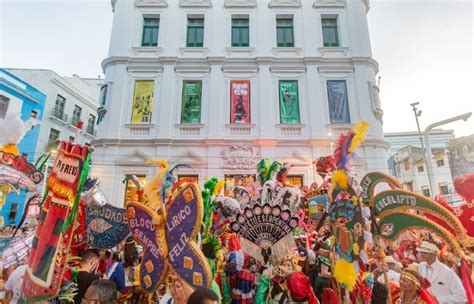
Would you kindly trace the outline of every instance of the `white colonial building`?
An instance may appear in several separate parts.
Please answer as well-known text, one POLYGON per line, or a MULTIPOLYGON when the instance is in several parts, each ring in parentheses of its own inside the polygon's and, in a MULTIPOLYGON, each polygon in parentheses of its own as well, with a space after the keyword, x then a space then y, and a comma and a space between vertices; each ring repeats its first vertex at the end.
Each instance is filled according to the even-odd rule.
MULTIPOLYGON (((35 161, 43 154, 49 151, 54 151, 59 140, 72 141, 76 140, 82 144, 89 144, 96 137, 97 129, 97 109, 99 105, 99 99, 100 91, 103 80, 99 79, 82 78, 76 75, 69 77, 62 77, 55 72, 50 70, 36 69, 26 69, 8 68, 9 72, 28 82, 46 94, 46 100, 42 117, 40 124, 40 131, 33 160, 35 161), (77 128, 79 120, 83 122, 83 129, 77 138, 77 128)), ((53 157, 49 161, 48 165, 52 167, 53 157)))
POLYGON ((387 170, 386 153, 389 145, 383 140, 382 113, 375 77, 379 66, 372 56, 367 20, 369 0, 112 0, 114 18, 108 58, 103 61, 107 90, 103 90, 103 107, 107 111, 100 123, 97 138, 94 142, 93 171, 113 204, 123 205, 126 188, 122 181, 126 173, 151 178, 157 170, 146 164, 147 159, 165 159, 174 164, 189 164, 192 168, 179 170, 177 175, 196 178, 201 183, 209 177, 227 178, 230 183, 249 183, 254 177, 256 162, 266 157, 293 164, 291 181, 296 184, 311 183, 315 178, 312 162, 322 156, 330 154, 338 135, 360 120, 367 120, 371 126, 367 139, 358 151, 354 161, 355 173, 360 176, 369 170, 387 170))

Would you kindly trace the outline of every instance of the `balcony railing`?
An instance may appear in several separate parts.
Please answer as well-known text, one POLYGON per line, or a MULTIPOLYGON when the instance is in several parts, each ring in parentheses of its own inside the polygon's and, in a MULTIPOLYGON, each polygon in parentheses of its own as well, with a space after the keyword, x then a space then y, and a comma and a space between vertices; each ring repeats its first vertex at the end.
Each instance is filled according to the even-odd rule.
POLYGON ((81 121, 80 118, 81 117, 75 117, 73 116, 71 120, 70 126, 71 125, 75 127, 77 127, 78 123, 81 121))
POLYGON ((64 122, 67 122, 68 120, 68 115, 63 112, 65 111, 57 109, 53 109, 50 116, 60 120, 64 122))
POLYGON ((86 131, 87 134, 94 136, 96 136, 96 134, 97 130, 93 128, 95 127, 91 126, 87 126, 86 131))

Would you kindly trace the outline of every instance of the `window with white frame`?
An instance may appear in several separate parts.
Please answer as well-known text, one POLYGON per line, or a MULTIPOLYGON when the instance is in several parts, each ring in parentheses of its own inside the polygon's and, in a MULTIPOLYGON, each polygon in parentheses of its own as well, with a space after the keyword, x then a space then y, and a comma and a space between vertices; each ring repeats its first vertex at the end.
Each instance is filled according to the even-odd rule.
POLYGON ((323 37, 323 46, 326 47, 338 47, 340 46, 338 30, 338 21, 337 16, 322 16, 321 20, 323 37))
POLYGON ((6 116, 9 104, 9 98, 5 97, 7 96, 0 95, 0 119, 2 119, 6 116))

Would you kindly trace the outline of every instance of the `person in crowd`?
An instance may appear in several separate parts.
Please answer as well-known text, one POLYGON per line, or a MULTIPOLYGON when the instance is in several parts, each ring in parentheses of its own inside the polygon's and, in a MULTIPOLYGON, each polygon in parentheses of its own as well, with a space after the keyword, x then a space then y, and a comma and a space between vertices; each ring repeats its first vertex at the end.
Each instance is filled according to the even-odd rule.
POLYGON ((7 303, 15 304, 19 303, 21 296, 21 288, 23 280, 23 277, 25 273, 27 268, 26 264, 17 267, 9 276, 5 285, 6 294, 6 298, 9 302, 7 303))
POLYGON ((74 304, 80 304, 87 290, 92 283, 97 280, 100 279, 100 275, 95 274, 99 261, 99 252, 94 249, 88 249, 81 254, 81 259, 79 265, 79 271, 76 282, 77 282, 77 292, 74 298, 74 304))
POLYGON ((437 256, 439 249, 435 244, 423 241, 417 250, 420 254, 423 261, 419 265, 419 273, 431 283, 430 292, 436 297, 439 302, 444 304, 457 303, 467 303, 466 294, 460 279, 453 270, 439 261, 437 256))
POLYGON ((416 270, 407 268, 402 273, 400 277, 400 283, 398 292, 394 291, 392 294, 392 302, 396 304, 431 304, 444 303, 442 302, 438 302, 434 296, 427 290, 430 286, 429 281, 421 276, 416 270))
POLYGON ((103 249, 99 251, 99 263, 97 271, 100 274, 104 274, 107 272, 106 271, 112 262, 112 252, 109 250, 105 250, 103 249))
POLYGON ((399 283, 400 279, 400 274, 397 270, 401 268, 401 263, 397 261, 391 256, 386 256, 384 265, 379 265, 382 263, 378 262, 378 267, 375 272, 378 282, 383 283, 385 282, 384 276, 383 272, 385 271, 387 273, 387 277, 389 281, 391 281, 399 283))
POLYGON ((194 291, 189 297, 187 301, 187 304, 217 304, 221 303, 216 293, 211 290, 207 288, 199 287, 197 287, 194 291))
POLYGON ((117 290, 120 292, 124 291, 125 287, 125 271, 124 266, 120 260, 118 251, 112 254, 112 262, 106 270, 105 275, 104 273, 104 278, 112 281, 116 284, 117 290))
POLYGON ((314 290, 319 300, 322 301, 322 297, 324 289, 329 287, 330 281, 332 276, 331 269, 331 255, 329 252, 331 245, 331 241, 328 239, 322 243, 321 249, 318 248, 317 253, 318 251, 316 266, 316 278, 313 284, 314 290), (326 250, 327 255, 323 254, 326 250))
POLYGON ((83 302, 85 304, 98 304, 96 303, 105 304, 112 304, 116 302, 117 296, 117 288, 114 282, 106 279, 98 279, 91 284, 87 290, 84 297, 83 302))
POLYGON ((388 299, 388 288, 383 284, 377 281, 374 284, 372 292, 372 297, 371 304, 386 304, 388 299))
POLYGON ((139 260, 139 256, 135 241, 134 241, 133 237, 128 237, 124 245, 123 253, 125 272, 125 288, 122 294, 121 300, 127 303, 131 304, 136 303, 140 303, 144 300, 142 296, 144 296, 142 290, 140 286, 139 275, 139 267, 140 265, 139 260))

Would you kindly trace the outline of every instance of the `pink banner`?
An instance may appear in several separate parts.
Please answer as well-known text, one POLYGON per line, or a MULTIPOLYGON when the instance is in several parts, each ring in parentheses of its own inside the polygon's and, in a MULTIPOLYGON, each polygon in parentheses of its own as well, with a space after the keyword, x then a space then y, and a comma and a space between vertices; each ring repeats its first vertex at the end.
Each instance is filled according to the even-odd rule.
POLYGON ((231 88, 230 97, 230 101, 231 105, 230 110, 230 120, 231 124, 247 124, 251 123, 250 106, 250 80, 232 80, 230 84, 230 90, 231 88))

